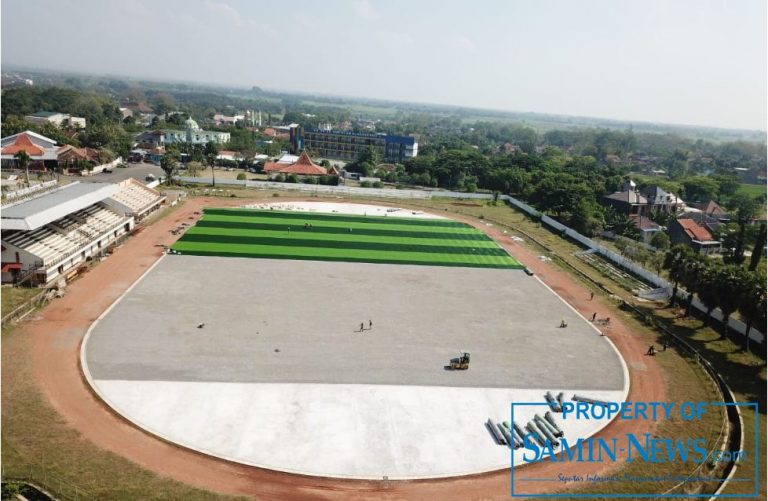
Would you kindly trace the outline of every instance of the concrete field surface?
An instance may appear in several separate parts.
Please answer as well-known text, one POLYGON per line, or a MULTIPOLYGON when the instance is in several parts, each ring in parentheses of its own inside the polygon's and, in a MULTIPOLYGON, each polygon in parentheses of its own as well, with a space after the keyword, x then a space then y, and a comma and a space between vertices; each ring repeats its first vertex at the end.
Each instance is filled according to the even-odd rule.
POLYGON ((86 352, 90 373, 95 379, 275 383, 335 383, 504 388, 536 388, 559 387, 590 390, 619 390, 623 388, 622 365, 613 348, 593 328, 536 279, 519 270, 434 267, 169 255, 100 321, 88 343, 86 352), (471 353, 471 370, 459 372, 444 368, 462 349, 471 353), (562 318, 569 327, 558 328, 562 318))
MULTIPOLYGON (((510 420, 510 402, 542 401, 546 390, 615 401, 625 400, 628 389, 627 369, 613 345, 541 282, 517 270, 166 255, 93 325, 83 344, 81 356, 86 377, 100 397, 118 413, 149 432, 186 447, 229 460, 282 471, 329 477, 410 479, 463 475, 509 468, 510 449, 496 444, 485 427, 486 419, 510 420), (472 353, 469 371, 451 371, 444 368, 462 349, 472 353), (558 328, 562 318, 569 327, 558 328)), ((569 440, 593 435, 608 422, 578 420, 568 429, 569 440)), ((516 409, 519 425, 546 407, 516 409)))

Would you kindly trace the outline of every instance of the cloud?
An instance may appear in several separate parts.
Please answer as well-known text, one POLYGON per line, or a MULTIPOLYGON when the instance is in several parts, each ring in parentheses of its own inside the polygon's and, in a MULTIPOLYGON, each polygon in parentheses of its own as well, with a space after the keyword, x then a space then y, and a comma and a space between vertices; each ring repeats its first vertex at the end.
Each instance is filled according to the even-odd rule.
POLYGON ((228 4, 221 2, 216 2, 208 0, 205 4, 208 10, 210 10, 213 14, 238 26, 242 26, 242 20, 238 11, 228 4))
POLYGON ((380 13, 375 9, 369 0, 356 0, 353 4, 353 10, 356 16, 365 19, 375 19, 380 17, 380 13))
POLYGON ((403 46, 408 45, 413 45, 415 41, 412 35, 406 32, 392 31, 383 30, 378 32, 378 37, 383 43, 403 46))
POLYGON ((451 40, 452 44, 455 48, 470 51, 476 49, 476 45, 474 41, 465 35, 458 35, 451 40))

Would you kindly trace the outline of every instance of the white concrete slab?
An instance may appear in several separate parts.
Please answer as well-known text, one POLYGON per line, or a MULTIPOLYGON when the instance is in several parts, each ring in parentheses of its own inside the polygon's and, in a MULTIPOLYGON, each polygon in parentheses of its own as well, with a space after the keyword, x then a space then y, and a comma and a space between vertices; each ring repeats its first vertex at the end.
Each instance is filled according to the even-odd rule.
MULTIPOLYGON (((488 417, 498 422, 510 419, 510 402, 544 402, 545 389, 517 389, 327 384, 221 383, 96 380, 95 389, 115 410, 144 429, 165 439, 204 453, 242 463, 281 471, 330 477, 379 479, 385 476, 394 479, 448 477, 503 469, 510 467, 510 449, 495 443, 485 427, 488 417)), ((559 420, 570 442, 593 434, 606 425, 606 421, 559 420)), ((624 401, 626 391, 577 391, 592 398, 616 401, 624 401)), ((522 426, 537 412, 543 416, 546 407, 515 407, 516 422, 522 426)), ((567 400, 574 394, 573 390, 548 389, 554 393, 565 391, 567 400)), ((516 464, 521 461, 522 449, 516 452, 516 464)))
POLYGON ((343 203, 327 202, 269 202, 245 205, 245 208, 282 210, 291 211, 301 211, 325 213, 333 213, 361 215, 396 217, 432 219, 447 219, 445 217, 416 210, 381 206, 366 204, 343 203))

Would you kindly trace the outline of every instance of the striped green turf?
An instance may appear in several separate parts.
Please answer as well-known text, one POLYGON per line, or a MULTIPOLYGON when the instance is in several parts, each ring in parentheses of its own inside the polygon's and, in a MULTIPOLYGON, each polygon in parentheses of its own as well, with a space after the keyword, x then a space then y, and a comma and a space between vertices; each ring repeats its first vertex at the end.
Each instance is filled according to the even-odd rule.
POLYGON ((203 218, 171 247, 180 254, 291 259, 478 267, 519 269, 523 266, 483 233, 466 224, 450 220, 377 216, 242 209, 205 209, 203 218), (305 224, 311 225, 311 229, 305 228, 305 224))

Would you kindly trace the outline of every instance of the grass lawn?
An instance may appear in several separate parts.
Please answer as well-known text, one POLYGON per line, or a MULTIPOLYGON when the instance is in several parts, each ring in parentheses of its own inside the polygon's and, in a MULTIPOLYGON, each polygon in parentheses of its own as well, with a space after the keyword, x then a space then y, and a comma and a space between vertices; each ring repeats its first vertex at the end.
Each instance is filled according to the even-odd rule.
POLYGON ((767 189, 766 185, 748 184, 740 184, 738 192, 747 195, 751 197, 756 197, 761 196, 765 199, 767 189))
POLYGON ((348 215, 265 210, 231 209, 206 209, 203 218, 171 247, 181 254, 336 261, 500 268, 523 268, 520 264, 483 233, 468 225, 454 221, 435 219, 348 215))
POLYGON ((0 294, 2 305, 2 315, 3 317, 14 310, 33 297, 42 292, 42 289, 36 288, 12 287, 4 287, 0 290, 0 294))

